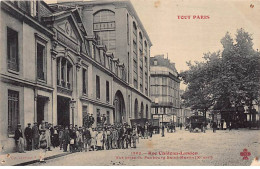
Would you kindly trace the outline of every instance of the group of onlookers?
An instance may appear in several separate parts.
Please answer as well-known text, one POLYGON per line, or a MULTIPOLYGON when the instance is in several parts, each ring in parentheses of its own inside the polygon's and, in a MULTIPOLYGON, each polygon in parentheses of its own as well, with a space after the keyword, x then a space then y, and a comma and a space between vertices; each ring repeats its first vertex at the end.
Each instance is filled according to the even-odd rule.
POLYGON ((51 146, 55 147, 54 148, 59 146, 59 139, 58 126, 53 127, 51 123, 46 122, 42 121, 42 123, 38 126, 37 122, 34 123, 33 127, 31 127, 31 123, 28 123, 28 125, 25 129, 23 134, 23 132, 19 123, 16 130, 14 138, 16 144, 17 152, 21 153, 25 153, 24 148, 28 151, 30 151, 36 149, 41 149, 40 161, 44 163, 44 157, 46 153, 47 150, 51 152, 51 146), (25 144, 26 142, 26 146, 25 148, 25 144))
POLYGON ((141 126, 140 124, 131 126, 126 123, 110 125, 105 124, 99 125, 95 128, 92 128, 92 126, 81 127, 70 125, 65 127, 60 125, 53 127, 50 123, 42 121, 42 123, 38 126, 36 121, 32 128, 30 122, 23 132, 19 123, 17 129, 15 132, 15 139, 17 147, 17 151, 21 153, 25 152, 24 149, 30 151, 36 149, 41 149, 40 162, 44 162, 44 158, 47 151, 52 151, 50 147, 58 147, 65 152, 75 152, 103 150, 115 149, 136 148, 136 143, 139 142, 139 137, 146 139, 148 139, 148 137, 152 137, 153 130, 152 126, 148 122, 141 126), (25 146, 25 141, 26 143, 26 149, 25 146))

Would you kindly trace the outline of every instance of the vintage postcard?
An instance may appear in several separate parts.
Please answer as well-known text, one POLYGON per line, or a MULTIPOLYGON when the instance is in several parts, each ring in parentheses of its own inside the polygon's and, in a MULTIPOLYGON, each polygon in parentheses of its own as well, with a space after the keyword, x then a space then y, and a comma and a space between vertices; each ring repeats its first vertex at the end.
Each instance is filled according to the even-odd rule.
POLYGON ((0 123, 0 166, 6 166, 260 166, 260 48, 260 0, 254 0, 100 0, 1 0, 0 25, 1 29, 0 40, 0 123))

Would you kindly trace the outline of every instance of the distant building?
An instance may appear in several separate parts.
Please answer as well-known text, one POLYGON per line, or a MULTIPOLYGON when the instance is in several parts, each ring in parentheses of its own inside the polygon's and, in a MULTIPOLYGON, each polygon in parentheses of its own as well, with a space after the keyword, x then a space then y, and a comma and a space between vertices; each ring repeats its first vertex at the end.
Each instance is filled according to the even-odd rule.
POLYGON ((164 58, 164 55, 158 55, 150 58, 151 72, 151 88, 150 86, 151 93, 151 97, 152 103, 151 110, 153 118, 159 118, 161 123, 164 122, 176 122, 177 111, 178 112, 180 108, 180 80, 178 77, 178 73, 175 67, 175 64, 170 62, 169 58, 164 58))
MULTIPOLYGON (((187 122, 188 124, 188 118, 196 113, 189 108, 190 107, 186 107, 182 105, 181 104, 180 109, 177 114, 177 124, 178 126, 181 122, 184 126, 187 122)), ((183 95, 184 91, 185 90, 180 90, 180 102, 182 102, 181 96, 183 95)))

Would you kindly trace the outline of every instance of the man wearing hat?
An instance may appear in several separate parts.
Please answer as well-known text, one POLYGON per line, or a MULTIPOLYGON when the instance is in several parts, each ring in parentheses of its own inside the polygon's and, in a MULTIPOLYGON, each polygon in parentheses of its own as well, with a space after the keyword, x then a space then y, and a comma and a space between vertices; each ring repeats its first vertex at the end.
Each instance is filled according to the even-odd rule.
POLYGON ((39 130, 37 124, 37 122, 34 122, 34 126, 32 128, 32 132, 33 146, 34 149, 38 149, 39 147, 39 133, 40 135, 39 130))
POLYGON ((21 124, 19 124, 18 123, 17 128, 15 132, 15 136, 14 137, 17 149, 18 152, 21 153, 25 153, 24 148, 24 144, 23 133, 21 128, 21 124))
POLYGON ((26 141, 27 147, 27 151, 31 151, 32 149, 32 132, 31 123, 28 123, 28 125, 25 129, 24 133, 26 141))
POLYGON ((93 125, 95 120, 93 116, 93 114, 91 114, 89 118, 90 120, 90 126, 92 126, 93 125))

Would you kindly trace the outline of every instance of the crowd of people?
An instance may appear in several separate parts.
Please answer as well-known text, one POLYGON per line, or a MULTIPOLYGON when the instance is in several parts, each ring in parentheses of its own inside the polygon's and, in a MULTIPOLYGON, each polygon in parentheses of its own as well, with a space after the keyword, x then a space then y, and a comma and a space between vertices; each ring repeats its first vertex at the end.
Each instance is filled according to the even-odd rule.
POLYGON ((52 151, 52 148, 58 147, 65 152, 81 152, 116 149, 136 148, 136 144, 139 143, 139 137, 143 139, 148 139, 148 137, 152 137, 152 126, 148 122, 141 126, 140 124, 131 126, 127 123, 119 124, 109 125, 102 123, 93 128, 92 126, 92 120, 90 120, 91 124, 85 125, 82 127, 74 126, 71 124, 68 126, 63 126, 59 125, 53 127, 52 124, 44 121, 43 120, 39 126, 36 121, 32 128, 29 122, 23 134, 20 123, 15 133, 15 139, 17 147, 17 151, 21 153, 25 152, 24 150, 30 151, 33 150, 41 149, 40 162, 45 162, 44 159, 47 151, 52 151))

